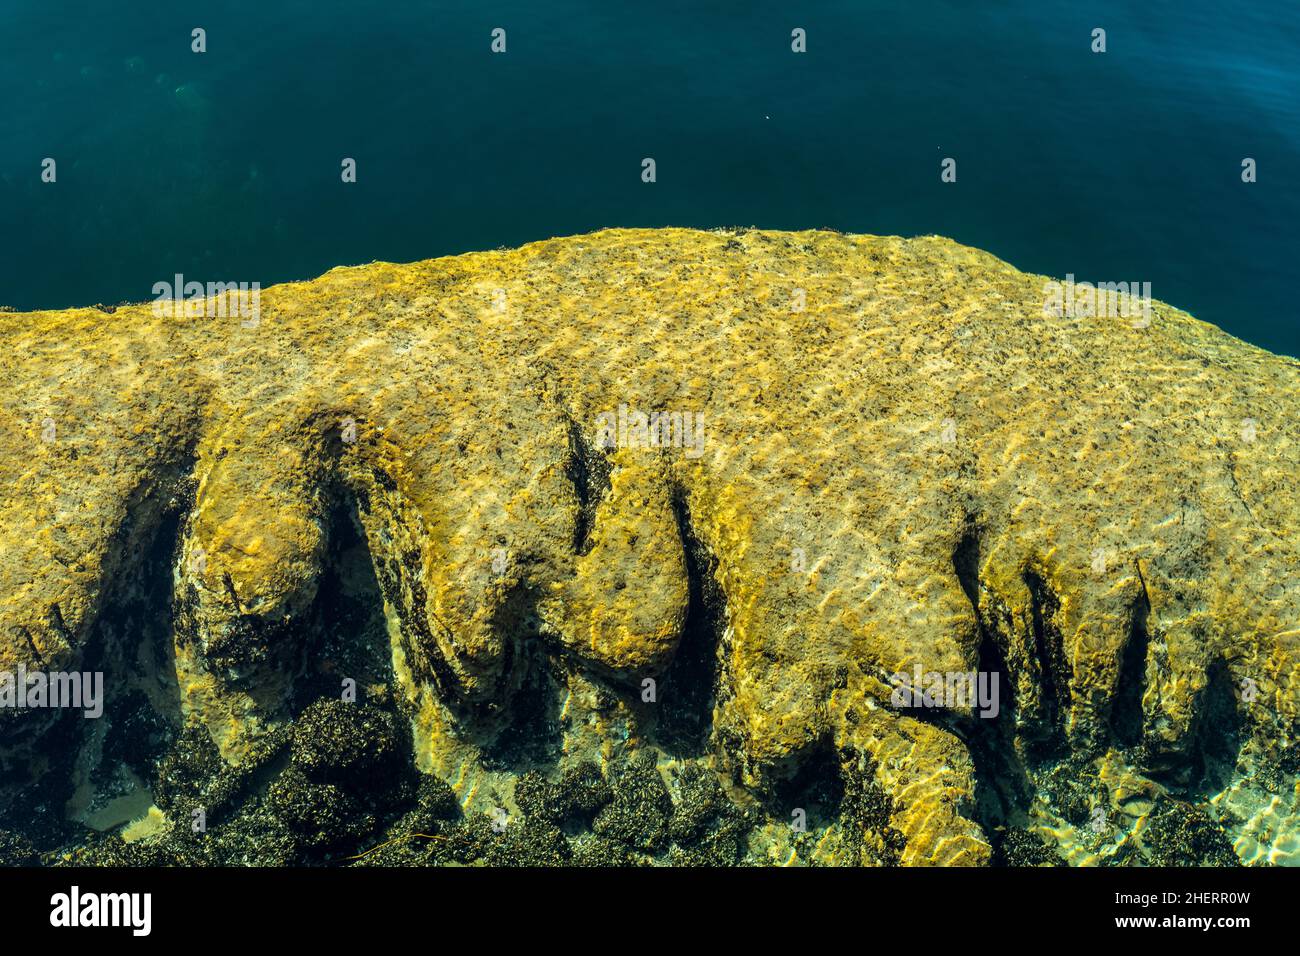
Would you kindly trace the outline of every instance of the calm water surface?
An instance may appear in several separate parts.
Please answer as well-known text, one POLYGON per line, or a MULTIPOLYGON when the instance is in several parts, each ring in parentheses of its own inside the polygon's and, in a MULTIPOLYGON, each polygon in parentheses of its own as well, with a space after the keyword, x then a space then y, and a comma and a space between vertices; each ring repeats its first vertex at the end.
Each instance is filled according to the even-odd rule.
POLYGON ((1300 355, 1296 225, 1300 214, 1300 5, 1290 0, 1239 5, 1195 0, 1138 4, 873 2, 771 3, 429 2, 49 2, 0 0, 0 302, 23 309, 149 299, 153 283, 181 272, 196 279, 273 282, 313 276, 337 264, 424 258, 618 225, 749 225, 904 234, 940 233, 989 250, 1023 269, 1089 281, 1151 281, 1153 294, 1271 350, 1300 355), (39 182, 40 162, 49 155, 59 162, 56 186, 39 182), (1258 161, 1259 183, 1243 185, 1239 165, 1247 155, 1258 161), (939 183, 939 162, 957 158, 958 183, 939 183), (340 183, 340 159, 357 159, 359 182, 340 183), (808 54, 789 51, 794 26, 808 30, 808 54), (1108 53, 1090 52, 1091 29, 1108 30, 1108 53), (506 28, 508 53, 492 55, 489 33, 506 28), (208 31, 208 53, 190 52, 190 30, 208 31), (641 183, 640 161, 656 158, 658 183, 641 183))

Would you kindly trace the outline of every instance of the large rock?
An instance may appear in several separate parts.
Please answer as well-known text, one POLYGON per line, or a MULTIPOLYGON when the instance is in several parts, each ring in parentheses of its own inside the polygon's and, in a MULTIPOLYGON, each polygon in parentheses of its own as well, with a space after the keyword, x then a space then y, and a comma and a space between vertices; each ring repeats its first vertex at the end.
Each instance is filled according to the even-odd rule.
POLYGON ((83 658, 100 600, 168 508, 185 508, 177 575, 177 664, 186 712, 206 723, 227 759, 238 761, 244 742, 275 722, 328 544, 331 501, 356 498, 411 680, 466 719, 488 727, 512 708, 521 632, 635 693, 669 666, 690 608, 688 572, 715 574, 726 604, 713 743, 744 784, 760 789, 824 748, 869 755, 907 843, 903 862, 985 862, 988 837, 970 818, 974 769, 952 714, 924 722, 890 707, 892 673, 975 671, 996 652, 1017 748, 1058 740, 1075 755, 1135 744, 1162 773, 1190 758, 1212 674, 1248 691, 1236 703, 1252 761, 1276 766, 1294 752, 1300 688, 1300 368, 1157 302, 1149 323, 1045 313, 1045 281, 947 239, 674 230, 615 230, 409 265, 369 264, 263 290, 257 323, 238 317, 157 317, 149 305, 0 315, 6 349, 0 387, 0 667, 74 668, 83 658), (637 447, 636 414, 675 413, 704 430, 667 433, 668 447, 637 447), (686 554, 692 541, 711 557, 703 569, 686 554))

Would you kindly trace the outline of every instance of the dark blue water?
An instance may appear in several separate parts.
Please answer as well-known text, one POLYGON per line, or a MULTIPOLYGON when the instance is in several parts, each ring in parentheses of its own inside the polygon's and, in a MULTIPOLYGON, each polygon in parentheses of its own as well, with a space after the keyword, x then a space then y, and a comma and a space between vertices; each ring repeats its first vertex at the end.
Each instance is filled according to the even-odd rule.
POLYGON ((272 282, 313 276, 336 264, 423 258, 617 225, 748 225, 948 236, 992 251, 1020 268, 1085 281, 1150 281, 1155 295, 1271 350, 1300 355, 1296 228, 1300 210, 1300 5, 1293 0, 1235 4, 1197 0, 1120 3, 754 2, 384 2, 63 2, 0 0, 0 303, 26 308, 150 299, 152 284, 180 272, 200 280, 272 282), (356 157, 359 182, 345 186, 339 177, 341 158, 356 157), (1258 160, 1259 182, 1242 184, 1239 164, 1247 155, 1258 160), (40 183, 40 162, 46 155, 58 161, 58 183, 40 183), (940 183, 940 159, 957 159, 958 183, 940 183), (208 53, 190 53, 190 30, 208 31, 208 53), (507 29, 507 54, 491 54, 489 32, 507 29), (789 50, 794 26, 808 30, 808 53, 789 50), (1108 30, 1108 53, 1090 52, 1090 31, 1108 30), (658 183, 641 182, 641 159, 657 160, 658 183))

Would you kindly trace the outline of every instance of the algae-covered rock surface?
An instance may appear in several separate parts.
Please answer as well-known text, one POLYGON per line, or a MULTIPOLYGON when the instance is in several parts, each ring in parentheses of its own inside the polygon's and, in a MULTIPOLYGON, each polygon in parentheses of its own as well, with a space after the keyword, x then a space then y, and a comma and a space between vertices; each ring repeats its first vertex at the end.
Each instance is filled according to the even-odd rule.
POLYGON ((154 304, 0 315, 6 348, 0 380, 0 672, 103 674, 103 713, 7 705, 1 713, 3 862, 304 863, 1011 865, 1300 862, 1300 498, 1300 362, 1266 353, 1157 301, 1141 319, 1050 308, 1049 282, 952 241, 803 232, 616 230, 406 265, 373 263, 263 290, 251 315, 223 295, 165 311, 154 304))

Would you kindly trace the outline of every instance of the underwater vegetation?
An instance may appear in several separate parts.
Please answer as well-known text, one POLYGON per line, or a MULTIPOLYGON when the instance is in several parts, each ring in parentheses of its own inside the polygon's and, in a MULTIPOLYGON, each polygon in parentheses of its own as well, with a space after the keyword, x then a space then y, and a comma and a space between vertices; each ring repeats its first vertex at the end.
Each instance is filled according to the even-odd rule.
POLYGON ((0 671, 12 678, 0 691, 0 862, 111 865, 1228 865, 1300 862, 1300 503, 1300 363, 1259 350, 1158 301, 1143 318, 1052 310, 1046 281, 956 242, 810 232, 615 230, 406 265, 375 263, 262 290, 253 314, 216 297, 176 311, 142 305, 0 315, 7 350, 0 385, 0 671), (102 675, 102 709, 49 705, 69 675, 102 675))

